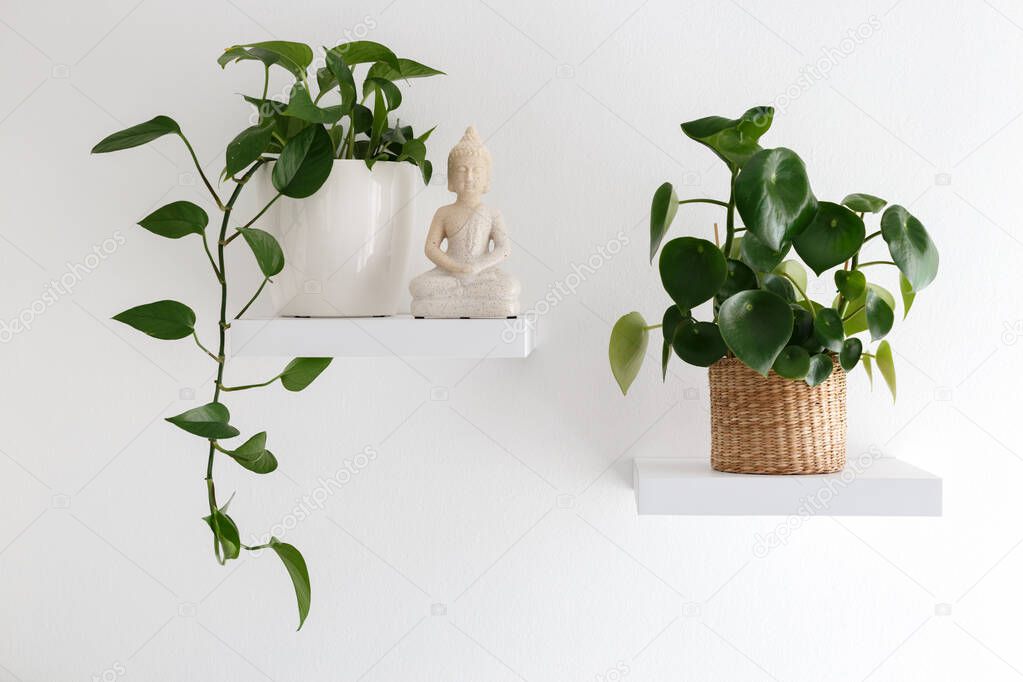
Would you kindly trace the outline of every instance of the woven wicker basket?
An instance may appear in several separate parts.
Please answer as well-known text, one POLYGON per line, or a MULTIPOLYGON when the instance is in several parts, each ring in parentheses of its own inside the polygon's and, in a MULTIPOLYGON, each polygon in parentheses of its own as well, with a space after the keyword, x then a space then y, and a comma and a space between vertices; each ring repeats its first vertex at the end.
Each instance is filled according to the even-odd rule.
POLYGON ((784 379, 771 371, 766 379, 734 358, 724 358, 710 367, 709 374, 712 439, 711 458, 712 468, 721 472, 756 474, 819 474, 839 471, 846 465, 846 378, 836 359, 834 370, 824 383, 812 388, 804 382, 784 379))

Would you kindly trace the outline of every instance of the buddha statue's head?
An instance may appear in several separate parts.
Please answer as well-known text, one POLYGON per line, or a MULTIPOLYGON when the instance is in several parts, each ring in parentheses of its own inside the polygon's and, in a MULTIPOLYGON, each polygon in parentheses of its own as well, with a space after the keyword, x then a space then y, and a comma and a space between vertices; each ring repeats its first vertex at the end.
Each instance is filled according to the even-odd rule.
POLYGON ((448 190, 458 194, 481 195, 489 191, 491 175, 491 156, 475 128, 470 125, 462 138, 451 150, 448 157, 448 190))

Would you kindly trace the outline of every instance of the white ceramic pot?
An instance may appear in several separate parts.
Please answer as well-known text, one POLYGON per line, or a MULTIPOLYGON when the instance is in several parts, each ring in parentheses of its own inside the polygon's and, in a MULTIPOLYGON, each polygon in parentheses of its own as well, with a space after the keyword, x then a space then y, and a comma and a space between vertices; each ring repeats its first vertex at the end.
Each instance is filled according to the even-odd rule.
MULTIPOLYGON (((413 233, 414 200, 420 180, 419 170, 409 163, 377 162, 371 172, 362 160, 335 160, 332 172, 323 187, 310 197, 300 200, 283 197, 277 200, 258 225, 278 238, 285 253, 285 267, 269 287, 276 316, 349 317, 394 315, 407 289, 406 271, 413 233)), ((255 178, 262 205, 271 200, 276 193, 271 182, 271 168, 266 168, 255 178)))

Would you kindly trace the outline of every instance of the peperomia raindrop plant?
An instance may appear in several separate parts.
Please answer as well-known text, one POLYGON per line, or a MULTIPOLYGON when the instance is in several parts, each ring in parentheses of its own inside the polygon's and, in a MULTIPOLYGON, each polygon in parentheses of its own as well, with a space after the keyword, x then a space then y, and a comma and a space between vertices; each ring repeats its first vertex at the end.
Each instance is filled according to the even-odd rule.
POLYGON ((273 537, 265 545, 243 545, 238 526, 228 512, 228 502, 219 504, 214 481, 214 462, 227 459, 256 474, 267 474, 277 469, 278 461, 267 447, 267 432, 258 432, 239 443, 227 443, 242 436, 230 422, 230 411, 222 400, 225 393, 264 387, 279 381, 287 391, 302 391, 330 365, 331 358, 296 358, 270 380, 233 386, 226 383, 226 332, 260 295, 268 281, 285 268, 284 254, 275 237, 253 226, 282 195, 297 200, 314 194, 328 178, 335 158, 363 159, 369 167, 379 161, 409 162, 419 167, 427 183, 432 169, 424 146, 430 132, 415 137, 411 128, 389 120, 402 99, 394 80, 436 75, 440 72, 407 59, 398 59, 388 47, 368 41, 349 42, 326 50, 324 66, 317 71, 318 92, 314 100, 310 95, 307 73, 313 61, 313 49, 301 43, 272 41, 229 47, 218 60, 221 65, 242 60, 256 60, 264 66, 263 88, 259 97, 242 95, 257 108, 257 123, 243 130, 227 146, 221 182, 231 184, 225 200, 205 173, 192 146, 176 121, 164 115, 107 136, 92 149, 92 153, 105 153, 137 147, 170 134, 181 139, 220 215, 212 251, 208 235, 209 216, 202 207, 186 200, 166 204, 138 222, 141 227, 158 236, 174 240, 196 236, 218 287, 219 315, 215 351, 203 343, 196 328, 196 314, 189 306, 174 300, 156 301, 125 310, 112 318, 160 340, 190 339, 216 366, 216 375, 211 402, 166 419, 172 424, 204 441, 207 452, 205 479, 209 511, 202 519, 211 529, 214 555, 221 565, 239 557, 241 551, 272 549, 284 564, 296 592, 300 630, 309 612, 311 595, 309 574, 303 556, 296 548, 273 537), (255 292, 233 315, 229 308, 229 282, 224 251, 239 237, 247 244, 264 279, 255 292), (248 221, 235 220, 234 209, 246 184, 263 166, 272 166, 272 183, 278 194, 248 221), (287 103, 267 98, 271 67, 279 67, 294 77, 287 103), (367 64, 359 98, 353 76, 359 64, 367 64), (321 99, 338 103, 320 105, 321 99))
POLYGON ((663 183, 653 195, 650 223, 650 261, 660 252, 658 267, 663 287, 674 303, 665 310, 660 324, 648 325, 640 313, 632 312, 619 319, 612 331, 608 352, 612 371, 624 395, 637 376, 653 329, 662 329, 662 375, 666 375, 672 353, 691 365, 707 367, 730 355, 765 377, 772 369, 778 376, 815 386, 825 381, 833 370, 835 358, 846 373, 861 363, 872 381, 875 362, 894 399, 896 384, 891 345, 884 339, 894 324, 896 303, 893 293, 866 278, 870 267, 892 266, 898 269, 904 318, 918 293, 934 280, 938 267, 938 251, 924 227, 908 210, 867 193, 848 194, 839 204, 818 199, 812 191, 804 162, 794 151, 783 147, 763 149, 759 142, 774 120, 772 107, 755 107, 736 119, 709 117, 681 124, 683 134, 711 149, 726 165, 731 176, 728 200, 705 198, 679 199, 671 183, 663 183), (724 244, 695 237, 679 237, 660 246, 681 205, 696 203, 715 205, 725 210, 724 244), (807 296, 807 274, 803 262, 819 277, 831 270, 836 290, 834 300, 823 304, 807 296), (867 244, 880 236, 889 256, 867 261, 860 257, 867 244), (693 309, 713 300, 711 320, 698 320, 693 309), (868 234, 864 217, 880 213, 878 228, 868 234), (787 256, 794 250, 802 263, 787 256), (865 349, 877 341, 874 353, 865 349))

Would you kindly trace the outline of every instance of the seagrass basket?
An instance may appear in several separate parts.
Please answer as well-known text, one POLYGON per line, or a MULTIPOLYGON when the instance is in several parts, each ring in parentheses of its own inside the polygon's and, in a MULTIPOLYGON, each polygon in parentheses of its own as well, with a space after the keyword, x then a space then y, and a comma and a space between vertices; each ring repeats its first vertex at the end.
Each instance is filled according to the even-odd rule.
POLYGON ((714 470, 733 473, 760 474, 821 474, 840 471, 846 463, 846 375, 833 357, 834 369, 826 381, 812 389, 805 382, 785 379, 771 371, 766 379, 735 358, 724 358, 709 367, 711 422, 711 463, 714 470))

